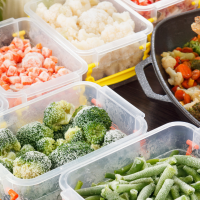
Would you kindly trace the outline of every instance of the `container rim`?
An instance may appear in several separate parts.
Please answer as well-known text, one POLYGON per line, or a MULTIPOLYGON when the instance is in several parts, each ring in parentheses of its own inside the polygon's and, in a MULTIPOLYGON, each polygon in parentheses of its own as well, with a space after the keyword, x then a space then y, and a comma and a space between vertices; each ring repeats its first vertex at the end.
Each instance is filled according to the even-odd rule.
MULTIPOLYGON (((79 158, 78 159, 65 164, 60 167, 57 168, 37 177, 32 179, 20 179, 16 177, 4 167, 3 167, 6 172, 5 175, 8 181, 9 181, 13 184, 24 186, 24 185, 29 186, 30 186, 41 183, 61 174, 66 167, 68 168, 73 167, 83 160, 87 159, 94 156, 102 154, 102 152, 106 151, 113 147, 118 145, 122 142, 125 143, 131 139, 132 138, 137 138, 140 131, 141 132, 146 132, 147 130, 147 124, 145 120, 144 119, 144 113, 141 112, 141 116, 135 116, 137 117, 140 124, 144 123, 140 130, 137 130, 137 137, 133 134, 130 135, 124 138, 102 148, 84 156, 79 158)), ((119 103, 115 101, 112 97, 110 97, 104 92, 104 88, 108 87, 106 86, 102 87, 98 85, 95 83, 84 81, 79 81, 81 82, 76 82, 67 86, 61 88, 37 98, 20 105, 12 108, 4 112, 0 113, 0 116, 3 115, 11 113, 28 106, 39 101, 49 97, 63 91, 76 86, 86 85, 91 86, 101 92, 105 94, 106 97, 113 101, 115 103, 119 105, 119 103)), ((127 109, 121 106, 123 109, 125 111, 131 115, 134 116, 127 109)), ((132 105, 133 107, 137 109, 136 107, 132 105)), ((123 101, 127 102, 125 99, 123 101)))
POLYGON ((193 11, 188 11, 188 12, 173 16, 170 17, 165 19, 158 23, 154 30, 152 34, 151 44, 151 48, 152 64, 156 75, 162 87, 168 96, 171 101, 186 117, 193 123, 197 126, 200 127, 200 122, 195 118, 181 105, 180 104, 178 100, 177 100, 172 92, 169 88, 167 84, 166 84, 164 79, 159 69, 156 58, 155 49, 156 37, 156 33, 160 26, 161 26, 170 20, 176 20, 176 18, 180 18, 180 17, 189 15, 191 13, 195 13, 195 12, 199 13, 199 11, 197 10, 191 10, 193 11))
POLYGON ((107 151, 99 155, 95 159, 90 156, 90 158, 83 162, 79 162, 78 166, 76 167, 70 168, 61 174, 60 178, 59 179, 59 184, 62 191, 64 191, 68 188, 70 188, 72 189, 68 184, 66 179, 68 178, 69 174, 76 170, 88 165, 109 155, 119 151, 131 145, 141 141, 166 129, 170 127, 177 126, 181 126, 186 127, 191 129, 198 134, 199 134, 200 128, 198 128, 190 123, 178 121, 176 122, 171 122, 161 126, 136 138, 130 140, 125 143, 123 143, 110 149, 107 151), (65 185, 62 184, 65 183, 65 185), (66 181, 63 180, 65 179, 66 181))

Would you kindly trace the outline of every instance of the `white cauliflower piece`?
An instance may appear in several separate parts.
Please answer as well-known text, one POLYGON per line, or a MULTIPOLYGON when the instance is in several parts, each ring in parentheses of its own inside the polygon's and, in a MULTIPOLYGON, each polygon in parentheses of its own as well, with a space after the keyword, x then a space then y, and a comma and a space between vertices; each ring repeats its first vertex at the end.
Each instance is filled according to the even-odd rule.
POLYGON ((86 29, 84 30, 88 33, 101 34, 101 32, 105 29, 106 25, 111 24, 113 24, 113 19, 103 10, 98 9, 94 8, 91 8, 91 9, 85 12, 79 17, 78 22, 79 25, 81 29, 86 29))
POLYGON ((57 23, 63 28, 68 28, 70 27, 74 29, 74 30, 78 30, 79 29, 77 25, 77 23, 78 17, 76 16, 69 17, 65 17, 65 16, 64 14, 60 14, 57 18, 57 23))
POLYGON ((78 35, 78 39, 79 41, 86 40, 89 38, 96 37, 100 37, 92 33, 85 33, 87 32, 83 29, 81 29, 80 31, 79 29, 78 35))
POLYGON ((129 12, 126 11, 122 13, 113 13, 112 17, 114 21, 117 21, 119 23, 125 22, 129 20, 130 19, 131 19, 129 12))
POLYGON ((188 94, 190 95, 192 100, 197 96, 200 91, 200 86, 196 86, 192 87, 188 89, 184 89, 178 88, 184 91, 188 94))
POLYGON ((75 15, 79 16, 84 12, 90 9, 91 7, 90 1, 88 0, 66 0, 65 4, 63 5, 68 6, 71 8, 73 15, 75 15))
POLYGON ((95 8, 103 10, 111 16, 112 16, 114 12, 117 12, 116 8, 114 7, 112 3, 107 1, 102 1, 104 2, 100 2, 95 8))
POLYGON ((73 45, 75 45, 78 49, 83 50, 87 50, 95 48, 104 44, 104 43, 103 39, 102 41, 100 37, 94 37, 92 38, 88 38, 88 39, 84 41, 83 39, 83 41, 73 40, 71 41, 73 45))
POLYGON ((174 58, 170 56, 165 56, 167 57, 163 57, 162 60, 162 65, 165 70, 170 67, 172 69, 174 69, 174 67, 176 64, 176 59, 174 59, 174 58))
POLYGON ((106 75, 109 76, 114 74, 118 72, 119 72, 119 62, 118 61, 111 64, 111 65, 106 67, 104 72, 105 72, 106 75))
POLYGON ((90 1, 90 5, 93 6, 95 6, 100 3, 99 0, 88 0, 90 1))
POLYGON ((133 33, 133 28, 129 23, 125 22, 119 24, 118 22, 114 22, 114 24, 112 25, 107 25, 105 29, 103 30, 101 34, 101 38, 103 39, 105 43, 114 41, 115 40, 120 39, 129 35, 133 34, 134 32, 133 33))
POLYGON ((36 10, 36 14, 42 18, 42 19, 46 21, 44 15, 44 13, 48 10, 46 6, 45 7, 44 3, 39 3, 36 10))
POLYGON ((163 57, 165 57, 170 56, 170 52, 164 52, 160 55, 163 57))
POLYGON ((100 69, 96 67, 94 68, 93 69, 92 75, 96 81, 97 80, 98 80, 103 78, 104 76, 104 70, 100 69))
POLYGON ((183 76, 182 76, 181 72, 177 72, 176 74, 175 70, 174 70, 170 67, 169 66, 166 70, 166 72, 170 75, 170 79, 168 79, 168 81, 170 84, 171 85, 180 85, 184 80, 183 76))
POLYGON ((67 39, 70 41, 75 40, 77 39, 78 35, 78 31, 77 31, 70 27, 64 28, 66 27, 62 28, 56 28, 57 31, 61 34, 67 39))
POLYGON ((196 97, 192 102, 184 105, 184 107, 187 111, 188 110, 193 107, 196 103, 199 103, 199 101, 196 97))

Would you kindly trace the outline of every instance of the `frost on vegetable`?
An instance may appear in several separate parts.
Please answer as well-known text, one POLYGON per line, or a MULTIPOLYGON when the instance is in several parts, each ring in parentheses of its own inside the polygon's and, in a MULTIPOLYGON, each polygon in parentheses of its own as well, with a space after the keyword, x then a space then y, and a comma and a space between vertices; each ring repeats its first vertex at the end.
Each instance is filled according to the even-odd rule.
POLYGON ((4 129, 0 129, 0 156, 6 156, 9 151, 12 150, 16 151, 20 151, 21 146, 16 137, 9 129, 5 128, 4 129))
POLYGON ((49 157, 52 163, 52 169, 56 168, 74 160, 78 159, 78 158, 83 156, 93 151, 88 143, 84 142, 75 142, 73 143, 69 143, 63 144, 60 146, 49 155, 49 157))
POLYGON ((51 129, 44 125, 39 122, 35 121, 37 122, 32 122, 28 124, 27 124, 20 128, 17 132, 17 138, 22 146, 29 144, 36 148, 36 142, 42 138, 44 137, 48 137, 53 138, 53 131, 51 129))
POLYGON ((55 148, 54 143, 55 145, 55 140, 51 138, 45 137, 36 142, 36 147, 37 151, 41 152, 47 155, 48 156, 55 148))
POLYGON ((51 167, 51 162, 49 158, 44 154, 36 151, 30 151, 15 159, 13 166, 13 174, 17 177, 23 179, 29 179, 34 178, 45 173, 49 171, 51 167))
POLYGON ((24 154, 30 151, 35 151, 34 147, 29 144, 27 144, 23 146, 19 152, 17 152, 16 156, 19 157, 24 154))
POLYGON ((50 128, 54 131, 57 131, 62 128, 62 125, 65 125, 69 123, 71 118, 74 111, 74 106, 71 104, 63 100, 60 101, 51 103, 49 106, 48 105, 44 112, 44 116, 43 120, 44 124, 50 128))
POLYGON ((65 138, 67 142, 72 142, 85 141, 85 138, 83 132, 80 127, 74 126, 76 127, 69 128, 68 130, 65 134, 65 138))
POLYGON ((1 164, 6 168, 12 173, 13 171, 13 160, 12 159, 0 157, 0 164, 1 164))

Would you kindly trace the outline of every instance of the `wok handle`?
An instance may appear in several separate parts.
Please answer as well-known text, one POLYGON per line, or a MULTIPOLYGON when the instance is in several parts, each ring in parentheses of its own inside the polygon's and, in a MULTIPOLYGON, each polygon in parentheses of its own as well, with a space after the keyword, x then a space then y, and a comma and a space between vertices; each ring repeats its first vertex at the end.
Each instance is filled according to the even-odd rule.
POLYGON ((138 64, 136 65, 135 69, 138 80, 143 90, 147 97, 151 98, 151 99, 167 102, 171 102, 167 95, 162 95, 154 93, 148 81, 144 72, 144 69, 149 66, 148 65, 152 63, 152 59, 151 56, 149 57, 138 64))

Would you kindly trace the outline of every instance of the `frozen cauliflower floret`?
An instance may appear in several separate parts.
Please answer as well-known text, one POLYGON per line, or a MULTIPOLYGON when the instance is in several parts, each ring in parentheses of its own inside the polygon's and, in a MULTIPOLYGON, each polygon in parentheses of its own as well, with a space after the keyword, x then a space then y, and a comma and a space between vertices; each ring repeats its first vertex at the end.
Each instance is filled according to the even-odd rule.
POLYGON ((95 80, 98 80, 104 77, 104 71, 101 69, 94 67, 96 68, 93 68, 92 76, 93 76, 95 80))
POLYGON ((65 4, 63 5, 68 6, 69 6, 72 11, 73 15, 75 15, 79 16, 85 11, 89 10, 91 7, 90 1, 88 0, 66 0, 65 4))
POLYGON ((194 100, 196 98, 200 100, 200 86, 196 86, 192 87, 188 89, 180 89, 186 92, 184 93, 188 93, 186 94, 190 95, 191 99, 194 100))
POLYGON ((91 7, 92 6, 96 6, 99 2, 99 0, 89 0, 90 2, 91 7))
POLYGON ((133 28, 129 23, 125 22, 119 24, 118 22, 114 22, 114 23, 115 24, 106 26, 105 30, 103 30, 101 34, 101 38, 107 43, 107 42, 111 42, 115 40, 120 39, 129 35, 133 34, 133 28))
POLYGON ((184 105, 184 108, 187 110, 191 109, 196 103, 199 103, 199 101, 196 97, 192 102, 184 105))
POLYGON ((111 64, 111 65, 106 67, 104 72, 105 72, 106 75, 109 76, 114 74, 118 72, 119 72, 119 62, 117 61, 111 64))
POLYGON ((106 25, 111 24, 113 24, 113 19, 103 10, 98 9, 94 8, 91 9, 85 12, 80 16, 78 20, 78 25, 79 23, 80 28, 85 29, 86 32, 88 33, 101 34, 101 32, 105 29, 106 25))
POLYGON ((130 19, 131 19, 129 12, 126 11, 122 13, 113 13, 112 17, 114 21, 117 21, 119 23, 125 22, 129 20, 130 19))
POLYGON ((171 56, 170 55, 170 53, 168 52, 164 52, 160 55, 163 57, 171 56))
POLYGON ((38 3, 38 6, 36 10, 36 14, 42 18, 44 20, 45 20, 44 13, 48 10, 46 6, 45 7, 44 3, 40 3, 39 5, 38 3))
POLYGON ((89 38, 98 37, 98 36, 93 33, 85 33, 87 32, 83 29, 81 29, 80 31, 79 29, 78 35, 78 39, 79 41, 86 40, 89 38))
POLYGON ((171 67, 169 68, 174 69, 174 67, 176 64, 176 59, 174 59, 174 58, 170 56, 165 56, 167 57, 163 57, 162 60, 162 65, 165 70, 167 70, 167 68, 171 67))
POLYGON ((77 31, 70 27, 66 28, 56 28, 57 31, 67 39, 70 41, 75 40, 77 39, 78 35, 78 31, 77 31))
POLYGON ((79 49, 83 50, 87 50, 95 48, 104 44, 104 41, 100 39, 102 38, 96 37, 92 37, 94 38, 89 38, 85 41, 80 41, 82 42, 75 40, 71 41, 73 45, 74 45, 79 49))
POLYGON ((64 14, 60 14, 57 18, 57 22, 62 28, 66 28, 70 27, 74 29, 74 30, 78 30, 77 23, 76 25, 78 18, 77 16, 70 17, 66 17, 64 14))
POLYGON ((112 16, 114 12, 117 12, 116 8, 113 6, 113 4, 107 1, 102 1, 104 2, 100 2, 95 8, 103 10, 111 16, 112 16))
POLYGON ((176 74, 175 70, 174 70, 170 67, 169 66, 166 70, 166 72, 170 75, 170 79, 168 79, 168 81, 170 84, 171 85, 180 85, 184 80, 182 75, 181 72, 177 72, 176 74))

